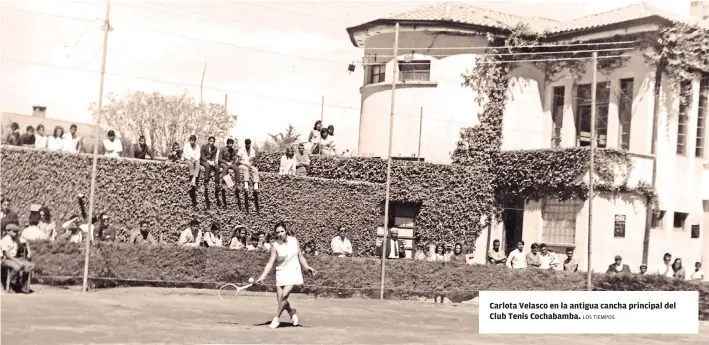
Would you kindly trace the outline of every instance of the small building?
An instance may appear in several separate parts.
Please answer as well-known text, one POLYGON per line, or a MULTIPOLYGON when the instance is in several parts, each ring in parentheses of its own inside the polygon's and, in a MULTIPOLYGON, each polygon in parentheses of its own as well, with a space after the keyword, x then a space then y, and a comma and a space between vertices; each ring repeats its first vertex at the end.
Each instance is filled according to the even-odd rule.
MULTIPOLYGON (((489 50, 488 37, 509 35, 521 22, 550 41, 583 42, 627 37, 660 30, 661 26, 676 22, 701 23, 705 12, 697 1, 683 16, 642 3, 562 22, 538 17, 523 17, 489 10, 465 3, 439 3, 387 18, 375 20, 347 29, 352 43, 364 51, 365 77, 360 92, 362 96, 358 150, 360 155, 387 156, 393 63, 398 64, 399 75, 396 85, 396 107, 392 153, 411 157, 421 145, 421 157, 433 163, 449 163, 461 128, 475 125, 480 111, 474 91, 462 84, 461 74, 473 68, 477 55, 489 50), (399 24, 398 61, 392 61, 395 23, 399 24), (699 21, 689 14, 700 14, 699 21)), ((709 94, 709 75, 699 76, 679 88, 693 96, 689 104, 680 104, 675 85, 669 85, 669 78, 663 78, 661 88, 657 156, 657 183, 660 217, 653 220, 648 252, 651 271, 662 259, 663 252, 682 258, 686 268, 699 261, 709 268, 709 236, 704 233, 709 225, 709 167, 706 137, 707 98, 709 94)), ((523 149, 564 148, 590 145, 590 70, 579 75, 564 71, 551 81, 531 63, 522 63, 510 73, 510 96, 503 119, 503 150, 523 149)), ((652 182, 653 159, 652 136, 653 129, 655 66, 645 61, 644 51, 638 48, 621 54, 630 56, 625 64, 607 75, 598 74, 597 103, 598 117, 597 140, 599 147, 627 150, 634 162, 628 185, 652 182)), ((561 255, 565 247, 574 247, 581 267, 587 267, 588 200, 519 200, 507 205, 502 224, 491 231, 491 238, 501 239, 509 249, 520 239, 528 243, 548 243, 561 255)), ((647 210, 646 200, 638 195, 601 195, 593 199, 593 271, 605 270, 617 254, 636 270, 641 263, 647 210)), ((486 234, 479 239, 475 261, 482 263, 488 238, 486 234)))

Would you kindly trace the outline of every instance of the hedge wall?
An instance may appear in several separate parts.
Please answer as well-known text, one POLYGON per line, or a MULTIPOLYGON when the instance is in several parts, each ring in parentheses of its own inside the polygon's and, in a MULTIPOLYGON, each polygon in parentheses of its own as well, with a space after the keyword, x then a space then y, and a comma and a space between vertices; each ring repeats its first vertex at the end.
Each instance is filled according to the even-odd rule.
MULTIPOLYGON (((266 253, 235 251, 219 248, 189 248, 169 246, 153 247, 122 244, 103 244, 91 248, 89 276, 98 278, 91 281, 96 286, 127 286, 146 285, 214 287, 224 282, 243 283, 250 277, 258 277, 268 258, 266 253), (154 284, 162 280, 165 284, 154 284)), ((477 296, 478 291, 585 290, 585 273, 541 270, 510 270, 502 267, 451 263, 442 264, 408 260, 387 260, 386 299, 406 299, 411 297, 444 295, 457 302, 477 296)), ((318 270, 318 275, 305 278, 306 285, 297 291, 332 297, 368 296, 378 298, 380 282, 380 260, 372 258, 344 258, 322 255, 314 257, 308 256, 309 264, 318 270)), ((46 282, 78 282, 83 273, 84 247, 68 243, 38 244, 33 247, 35 253, 33 260, 37 265, 36 276, 46 282)), ((699 316, 703 320, 709 319, 709 284, 673 280, 657 276, 628 276, 622 277, 600 274, 594 276, 595 289, 606 291, 700 291, 699 316)), ((269 290, 273 289, 274 277, 272 272, 262 289, 269 290)))
MULTIPOLYGON (((217 208, 214 199, 213 186, 209 186, 213 208, 205 209, 203 186, 198 186, 198 207, 193 210, 188 193, 187 166, 162 162, 99 157, 96 189, 97 212, 108 212, 124 240, 132 229, 136 229, 141 219, 149 219, 153 224, 155 233, 167 243, 175 243, 191 218, 199 219, 205 227, 216 221, 222 226, 221 233, 227 238, 236 224, 245 225, 250 232, 269 231, 277 220, 285 220, 303 242, 314 238, 319 249, 329 248, 329 241, 336 233, 336 228, 340 223, 348 227, 355 251, 361 254, 373 251, 376 227, 379 222, 380 204, 384 199, 384 190, 380 184, 284 176, 262 173, 263 188, 259 195, 260 211, 257 215, 252 199, 248 213, 238 209, 233 190, 227 193, 228 209, 217 208)), ((48 204, 56 224, 61 225, 71 214, 79 214, 76 193, 90 194, 91 155, 68 154, 3 146, 1 152, 2 194, 13 199, 11 207, 18 211, 22 222, 26 223, 30 203, 48 204)))
MULTIPOLYGON (((393 201, 410 201, 422 203, 422 208, 416 220, 417 228, 424 241, 443 242, 449 243, 463 242, 469 251, 475 250, 474 243, 480 232, 486 225, 480 223, 481 216, 489 216, 493 210, 495 185, 491 167, 483 166, 473 166, 441 165, 408 161, 393 161, 391 180, 391 197, 393 201)), ((387 161, 377 158, 354 157, 350 158, 327 156, 312 156, 308 175, 328 179, 365 181, 375 183, 386 183, 387 161)), ((255 165, 262 171, 277 172, 282 154, 257 154, 255 165)))

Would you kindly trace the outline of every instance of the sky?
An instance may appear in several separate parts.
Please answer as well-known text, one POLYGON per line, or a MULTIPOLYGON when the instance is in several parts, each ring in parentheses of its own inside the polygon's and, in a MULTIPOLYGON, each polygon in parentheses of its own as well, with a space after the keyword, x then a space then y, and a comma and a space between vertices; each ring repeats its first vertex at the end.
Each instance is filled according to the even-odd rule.
MULTIPOLYGON (((348 64, 361 59, 362 51, 352 46, 345 29, 368 21, 435 3, 430 1, 291 1, 287 2, 184 1, 112 1, 110 17, 112 28, 108 41, 104 95, 137 91, 179 94, 186 91, 199 99, 201 75, 206 64, 203 92, 204 102, 224 103, 226 94, 229 113, 238 116, 232 135, 240 139, 250 138, 255 142, 263 142, 271 134, 279 133, 291 123, 305 137, 315 121, 321 118, 321 101, 324 96, 324 124, 335 126, 339 150, 356 150, 360 99, 359 89, 363 81, 361 65, 352 74, 347 71, 348 64)), ((0 112, 30 114, 34 105, 48 106, 47 117, 86 123, 94 122, 87 107, 98 100, 105 5, 104 1, 0 0, 0 112)), ((637 2, 630 0, 598 1, 563 1, 555 1, 467 1, 492 9, 520 15, 534 13, 561 20, 603 11, 637 2)))

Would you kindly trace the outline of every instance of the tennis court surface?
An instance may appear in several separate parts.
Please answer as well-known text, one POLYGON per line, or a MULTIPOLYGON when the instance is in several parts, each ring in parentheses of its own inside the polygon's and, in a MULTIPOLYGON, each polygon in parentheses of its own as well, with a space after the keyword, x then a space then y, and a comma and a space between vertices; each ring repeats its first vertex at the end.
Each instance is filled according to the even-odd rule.
MULTIPOLYGON (((415 344, 543 344, 547 345, 666 344, 709 344, 709 325, 702 325, 699 336, 495 336, 477 334, 477 306, 467 304, 457 305, 444 305, 413 301, 386 301, 359 299, 315 299, 304 296, 293 296, 292 303, 297 308, 302 326, 293 327, 286 323, 274 331, 267 327, 275 308, 275 295, 241 295, 235 301, 222 302, 212 290, 146 288, 124 288, 92 291, 84 295, 76 289, 64 289, 35 285, 33 295, 2 295, 2 344, 69 344, 82 343, 105 344, 111 343, 132 344, 266 343, 301 344, 327 343, 374 344, 386 343, 415 344)), ((289 321, 285 312, 282 321, 289 321)))

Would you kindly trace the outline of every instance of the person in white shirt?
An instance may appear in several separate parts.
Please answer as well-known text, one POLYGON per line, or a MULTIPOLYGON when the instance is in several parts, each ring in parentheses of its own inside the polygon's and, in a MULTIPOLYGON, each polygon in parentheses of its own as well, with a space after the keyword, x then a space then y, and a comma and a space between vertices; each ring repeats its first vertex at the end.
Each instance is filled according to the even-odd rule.
POLYGON ((219 225, 216 223, 212 223, 211 226, 202 233, 202 244, 206 247, 222 247, 223 243, 221 235, 217 236, 214 232, 219 232, 219 225))
POLYGON ((259 189, 259 185, 260 181, 258 169, 252 165, 252 161, 255 157, 255 151, 251 148, 251 139, 245 139, 244 143, 244 147, 239 149, 237 155, 239 159, 239 170, 241 177, 242 181, 244 182, 245 190, 249 190, 249 182, 253 182, 253 190, 256 191, 259 189))
POLYGON ((31 215, 29 221, 29 226, 22 231, 20 238, 24 241, 28 241, 32 242, 37 241, 46 241, 50 239, 45 232, 38 226, 40 220, 38 214, 36 215, 31 215))
POLYGON ((230 240, 229 249, 237 250, 246 248, 247 232, 244 226, 238 224, 234 229, 230 240))
POLYGON ((559 264, 558 258, 555 253, 549 251, 546 244, 542 243, 539 247, 541 251, 540 258, 541 264, 539 268, 542 269, 549 269, 554 270, 559 264))
POLYGON ((63 138, 63 142, 62 149, 64 152, 75 153, 81 152, 82 148, 82 139, 77 133, 77 127, 74 123, 70 127, 70 133, 64 134, 63 138))
POLYGON ((198 247, 202 241, 202 233, 199 229, 199 223, 196 219, 192 219, 190 223, 189 227, 182 231, 178 240, 178 245, 182 246, 191 247, 198 247))
POLYGON ((338 230, 338 235, 334 237, 331 241, 331 248, 332 254, 341 257, 351 256, 353 252, 351 241, 347 238, 347 234, 346 229, 341 225, 338 230))
POLYGON ((36 129, 34 147, 38 149, 43 149, 47 148, 48 143, 48 139, 45 132, 45 128, 43 124, 39 124, 36 129))
POLYGON ((64 133, 64 129, 60 126, 56 126, 53 132, 53 135, 47 138, 47 149, 54 151, 59 151, 63 150, 64 141, 63 139, 64 133))
POLYGON ((701 269, 702 266, 700 262, 696 262, 695 265, 695 269, 691 276, 690 275, 690 280, 695 281, 699 281, 704 280, 705 276, 701 269))
MULTIPOLYGON (((30 248, 29 243, 24 243, 26 252, 25 258, 18 257, 18 252, 19 248, 18 241, 18 235, 19 227, 14 224, 9 224, 6 228, 7 233, 0 241, 1 261, 1 266, 9 268, 12 270, 8 281, 14 282, 19 275, 22 274, 33 271, 35 265, 29 261, 32 255, 30 248)), ((10 287, 7 285, 7 291, 11 291, 10 287)))
POLYGON ((509 255, 506 264, 508 268, 523 269, 527 267, 526 262, 526 254, 524 251, 524 241, 519 241, 517 245, 517 249, 513 250, 509 255))
POLYGON ((671 263, 672 255, 669 253, 665 253, 663 257, 663 264, 659 265, 657 270, 657 274, 661 276, 672 278, 674 273, 671 263))
POLYGON ((327 136, 323 141, 323 154, 335 155, 337 154, 336 149, 336 139, 334 133, 334 126, 330 124, 327 128, 327 136))
POLYGON ((253 235, 250 239, 248 245, 247 243, 246 249, 249 251, 254 251, 258 249, 259 249, 259 240, 257 235, 253 235))
POLYGON ((83 239, 83 235, 80 229, 79 225, 80 219, 77 215, 73 215, 69 221, 65 222, 61 227, 66 230, 62 235, 58 236, 58 240, 66 240, 71 243, 81 243, 83 239))
POLYGON ((285 152, 285 154, 281 157, 280 161, 279 174, 282 175, 296 175, 296 170, 297 162, 294 156, 294 151, 292 147, 288 147, 285 152))
POLYGON ((104 155, 112 157, 119 157, 123 151, 123 149, 121 141, 116 139, 114 130, 109 130, 107 135, 107 139, 103 140, 104 155))
POLYGON ((184 145, 182 153, 182 158, 188 165, 191 182, 192 187, 196 187, 196 181, 198 176, 200 172, 200 162, 201 154, 199 145, 196 144, 198 138, 194 135, 190 135, 189 140, 184 145))

